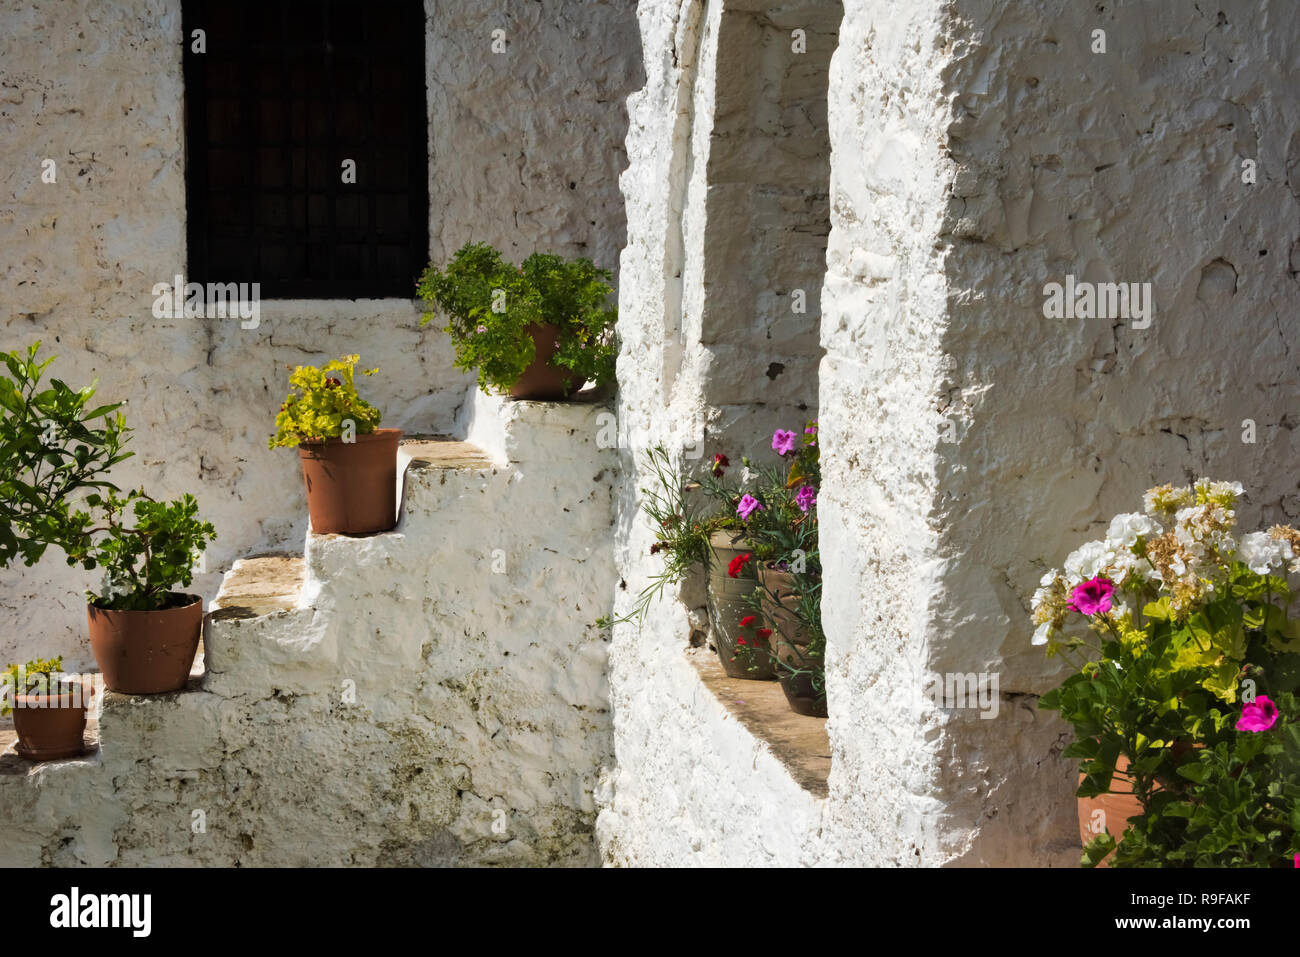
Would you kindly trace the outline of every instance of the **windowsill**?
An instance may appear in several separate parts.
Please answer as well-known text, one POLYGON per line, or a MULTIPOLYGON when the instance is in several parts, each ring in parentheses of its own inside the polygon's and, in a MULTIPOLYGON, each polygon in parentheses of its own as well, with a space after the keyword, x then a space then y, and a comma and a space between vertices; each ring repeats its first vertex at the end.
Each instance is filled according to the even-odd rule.
POLYGON ((800 715, 792 711, 778 682, 774 680, 762 681, 729 678, 725 673, 714 652, 699 652, 689 656, 706 688, 740 721, 753 736, 767 743, 773 754, 789 772, 797 784, 818 798, 827 797, 831 758, 825 719, 800 715))

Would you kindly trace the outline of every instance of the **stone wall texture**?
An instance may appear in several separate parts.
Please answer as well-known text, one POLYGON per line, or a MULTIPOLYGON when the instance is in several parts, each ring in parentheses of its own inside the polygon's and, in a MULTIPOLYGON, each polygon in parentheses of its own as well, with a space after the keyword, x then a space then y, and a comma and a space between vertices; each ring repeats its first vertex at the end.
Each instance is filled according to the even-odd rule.
MULTIPOLYGON (((51 371, 74 385, 97 380, 102 399, 127 399, 135 457, 118 468, 121 486, 145 482, 156 497, 192 492, 219 532, 197 586, 210 598, 231 563, 252 550, 299 545, 307 521, 296 456, 265 448, 290 368, 354 352, 382 372, 365 383, 388 424, 423 433, 450 431, 471 378, 452 367, 450 341, 433 325, 421 330, 418 300, 264 302, 258 330, 243 330, 236 320, 155 320, 151 287, 186 271, 181 0, 130 0, 101 4, 0 1, 0 294, 4 301, 2 348, 20 348, 39 338, 60 358, 51 371), (57 183, 41 183, 41 161, 56 160, 57 183)), ((547 0, 546 4, 428 2, 427 64, 430 124, 431 256, 441 261, 468 240, 489 241, 517 260, 538 249, 588 256, 612 269, 625 232, 618 175, 624 164, 625 95, 642 83, 634 13, 623 0, 547 0), (505 30, 506 53, 491 53, 492 31, 505 30)), ((34 569, 14 568, 0 580, 0 661, 62 653, 68 666, 90 666, 82 592, 92 583, 53 553, 34 569)))

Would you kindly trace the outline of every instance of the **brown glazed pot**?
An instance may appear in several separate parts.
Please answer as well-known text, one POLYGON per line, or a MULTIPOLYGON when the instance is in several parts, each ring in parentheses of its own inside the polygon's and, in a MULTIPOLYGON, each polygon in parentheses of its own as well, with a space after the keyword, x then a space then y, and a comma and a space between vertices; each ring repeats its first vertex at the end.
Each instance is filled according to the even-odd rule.
POLYGON ((552 324, 531 324, 524 329, 533 339, 535 346, 535 358, 509 390, 509 396, 518 399, 541 401, 555 401, 567 399, 577 392, 584 383, 575 381, 573 374, 568 370, 552 365, 550 360, 558 349, 560 330, 559 326, 552 324))
POLYGON ((754 613, 745 600, 757 586, 753 561, 747 564, 743 572, 734 580, 728 574, 728 565, 733 558, 748 553, 748 549, 732 543, 732 536, 724 531, 714 532, 710 539, 713 555, 709 565, 707 592, 708 609, 713 640, 725 673, 732 678, 767 680, 775 677, 767 642, 755 639, 752 634, 745 636, 747 641, 756 640, 752 671, 743 659, 736 654, 736 639, 743 634, 738 621, 754 613))
POLYGON ((170 593, 175 606, 155 611, 118 611, 101 609, 92 603, 88 605, 89 632, 92 651, 109 690, 130 694, 157 694, 178 691, 186 685, 200 639, 203 615, 201 596, 170 593))
MULTIPOLYGON (((792 668, 824 671, 824 656, 808 654, 807 647, 810 639, 794 611, 801 597, 793 589, 794 579, 791 573, 773 569, 759 568, 758 579, 763 588, 761 602, 764 615, 774 626, 772 639, 774 653, 779 660, 792 668)), ((823 718, 828 717, 827 698, 825 692, 818 693, 809 674, 791 672, 789 668, 777 664, 775 672, 792 710, 799 714, 823 718)))
POLYGON ((32 761, 53 760, 77 756, 83 753, 86 721, 86 706, 91 689, 81 685, 76 691, 67 690, 55 695, 28 694, 15 696, 12 714, 18 739, 15 750, 18 755, 32 761))
POLYGON ((377 429, 372 433, 356 436, 354 442, 346 443, 339 439, 300 443, 299 450, 312 529, 315 533, 361 535, 387 531, 397 524, 397 451, 403 432, 398 429, 377 429))

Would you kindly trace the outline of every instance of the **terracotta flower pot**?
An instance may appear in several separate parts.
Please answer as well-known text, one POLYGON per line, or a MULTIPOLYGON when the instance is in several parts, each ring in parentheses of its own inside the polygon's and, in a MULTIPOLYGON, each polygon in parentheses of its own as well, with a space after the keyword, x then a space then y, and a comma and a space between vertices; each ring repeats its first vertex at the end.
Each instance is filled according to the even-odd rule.
POLYGON ((355 442, 347 443, 339 439, 300 443, 299 448, 312 530, 320 535, 333 533, 359 535, 388 531, 397 523, 397 451, 403 432, 398 429, 377 429, 371 433, 355 436, 355 442))
MULTIPOLYGON (((1144 813, 1141 804, 1123 779, 1115 776, 1110 784, 1113 792, 1089 798, 1077 798, 1081 842, 1084 846, 1100 833, 1100 829, 1094 831, 1094 827, 1099 828, 1104 827, 1118 843, 1128 825, 1128 818, 1144 813), (1093 817, 1097 812, 1101 812, 1100 816, 1093 817)), ((1121 755, 1116 762, 1116 771, 1123 772, 1128 768, 1128 761, 1121 755)), ((1108 867, 1109 856, 1097 866, 1108 867)), ((1079 779, 1080 785, 1086 776, 1081 773, 1079 779)))
POLYGON ((570 371, 553 365, 551 360, 558 348, 560 331, 559 326, 552 324, 534 324, 526 327, 526 331, 534 340, 536 352, 533 361, 509 390, 509 396, 518 399, 544 401, 555 401, 567 399, 577 392, 583 385, 570 371))
POLYGON ((794 589, 794 578, 791 573, 773 569, 759 568, 758 579, 763 588, 761 602, 764 615, 774 626, 772 640, 774 653, 782 664, 776 665, 774 670, 792 710, 799 714, 823 718, 828 717, 827 699, 824 688, 819 693, 809 671, 824 672, 824 656, 810 653, 807 648, 811 639, 795 612, 801 599, 794 589))
POLYGON ((79 687, 62 691, 57 694, 23 694, 15 696, 12 714, 18 739, 14 749, 18 755, 32 761, 53 760, 77 756, 83 753, 87 701, 93 690, 79 683, 79 687))
POLYGON ((88 605, 89 632, 92 651, 109 690, 130 694, 157 694, 178 691, 186 685, 200 639, 203 615, 201 596, 170 593, 174 606, 156 611, 120 611, 101 609, 92 603, 88 605))
POLYGON ((768 643, 750 634, 743 634, 739 622, 754 612, 746 599, 757 586, 753 560, 749 562, 735 579, 728 575, 728 564, 738 556, 746 554, 749 550, 732 542, 732 536, 725 532, 715 532, 709 540, 714 555, 709 567, 707 597, 712 636, 724 670, 729 677, 746 679, 769 680, 774 677, 768 643), (756 644, 750 662, 738 655, 736 641, 741 637, 756 644))

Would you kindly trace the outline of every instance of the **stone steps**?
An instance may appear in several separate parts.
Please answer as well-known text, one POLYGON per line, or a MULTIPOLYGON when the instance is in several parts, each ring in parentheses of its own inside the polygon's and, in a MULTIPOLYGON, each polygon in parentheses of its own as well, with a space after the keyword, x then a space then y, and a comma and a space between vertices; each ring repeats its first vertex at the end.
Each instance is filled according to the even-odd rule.
POLYGON ((598 773, 611 756, 604 635, 594 622, 610 613, 616 581, 611 550, 613 451, 596 447, 598 405, 509 402, 476 395, 466 403, 461 425, 470 440, 412 435, 402 443, 399 462, 400 519, 393 531, 366 537, 308 534, 302 555, 270 554, 243 558, 228 572, 206 618, 202 654, 185 690, 161 696, 103 695, 98 724, 102 749, 90 760, 34 765, 26 776, 0 774, 0 858, 13 863, 397 864, 594 863, 594 794, 598 773), (105 807, 84 827, 76 807, 98 800, 105 807), (28 793, 11 800, 15 782, 28 793))

